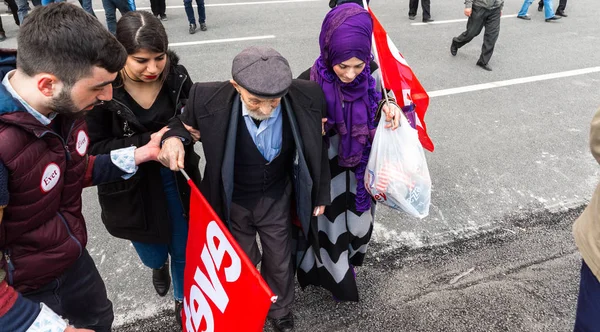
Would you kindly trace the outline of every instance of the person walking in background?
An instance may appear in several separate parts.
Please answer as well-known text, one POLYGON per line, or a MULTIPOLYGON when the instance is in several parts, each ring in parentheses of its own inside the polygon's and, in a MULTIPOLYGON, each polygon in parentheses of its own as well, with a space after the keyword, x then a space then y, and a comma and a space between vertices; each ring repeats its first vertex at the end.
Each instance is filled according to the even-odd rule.
POLYGON ((459 36, 453 38, 450 51, 453 56, 456 56, 458 49, 469 43, 472 39, 480 34, 482 29, 485 28, 484 38, 480 57, 476 65, 488 71, 492 71, 492 69, 488 64, 492 56, 496 42, 499 36, 501 15, 504 4, 504 0, 465 0, 465 6, 464 13, 468 18, 466 30, 459 36))
POLYGON ((167 21, 166 8, 166 1, 164 0, 150 0, 151 6, 151 10, 154 16, 158 18, 163 21, 167 21))
MULTIPOLYGON (((29 4, 28 0, 16 0, 17 5, 18 9, 18 14, 20 23, 23 23, 24 18, 26 17, 31 9, 29 6, 29 4)), ((34 7, 42 5, 41 4, 41 0, 31 0, 32 3, 34 7)))
POLYGON ((41 4, 44 6, 45 6, 51 3, 58 2, 63 2, 66 0, 41 0, 41 4))
MULTIPOLYGON (((555 12, 555 15, 563 17, 567 17, 568 15, 567 16, 564 12, 566 8, 567 2, 567 0, 559 0, 559 4, 555 12)), ((544 10, 544 0, 539 0, 538 5, 538 11, 540 12, 544 10)))
MULTIPOLYGON (((545 15, 545 22, 552 22, 560 19, 561 17, 554 14, 552 9, 553 7, 552 0, 543 0, 544 5, 543 7, 545 15)), ((528 14, 528 10, 530 6, 534 0, 525 0, 521 9, 517 15, 517 18, 525 20, 531 20, 531 18, 528 14)))
MULTIPOLYGON (((197 28, 194 11, 192 5, 192 0, 184 0, 184 6, 186 14, 188 19, 189 25, 189 33, 194 34, 197 28)), ((200 31, 207 31, 207 27, 205 23, 206 18, 204 0, 196 0, 197 7, 198 13, 198 22, 200 25, 200 31)))
MULTIPOLYGON (((134 11, 131 8, 131 3, 134 0, 102 0, 103 8, 104 6, 107 27, 110 32, 114 35, 116 34, 116 28, 117 24, 116 17, 116 10, 118 9, 122 16, 129 11, 134 11)), ((134 7, 136 5, 133 3, 134 7)))
MULTIPOLYGON (((426 23, 435 21, 431 18, 430 7, 430 0, 421 0, 422 16, 422 21, 426 23)), ((410 21, 415 19, 419 3, 419 0, 410 0, 409 3, 409 17, 410 21)))
POLYGON ((92 4, 92 0, 78 0, 82 8, 91 15, 95 17, 96 17, 95 13, 94 12, 92 4))
MULTIPOLYGON (((586 332, 597 331, 600 326, 600 208, 600 185, 598 185, 587 207, 573 225, 573 233, 576 245, 583 259, 581 268, 580 279, 580 286, 575 321, 574 332, 586 332)), ((592 155, 600 164, 600 109, 596 113, 591 123, 590 138, 589 144, 592 155)))

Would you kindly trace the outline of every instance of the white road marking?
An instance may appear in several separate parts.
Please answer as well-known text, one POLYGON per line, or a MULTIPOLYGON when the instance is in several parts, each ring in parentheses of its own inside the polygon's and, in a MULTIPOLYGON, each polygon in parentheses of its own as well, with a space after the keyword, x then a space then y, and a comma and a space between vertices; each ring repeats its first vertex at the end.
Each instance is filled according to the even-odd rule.
POLYGON ((245 41, 254 40, 271 39, 276 37, 273 35, 266 35, 264 36, 259 36, 245 37, 235 38, 221 39, 205 40, 188 42, 170 43, 168 47, 185 46, 193 45, 208 44, 223 43, 232 42, 245 41))
MULTIPOLYGON (((429 23, 419 22, 411 23, 412 26, 417 26, 432 25, 445 24, 452 23, 467 22, 468 19, 463 19, 446 20, 440 21, 434 21, 429 23)), ((510 18, 515 17, 518 15, 516 14, 513 14, 509 15, 502 15, 501 19, 502 18, 510 18)))
POLYGON ((596 67, 593 67, 567 71, 519 78, 493 82, 486 83, 453 88, 428 92, 429 97, 436 97, 445 96, 488 89, 521 84, 568 77, 600 72, 600 66, 596 67))
MULTIPOLYGON (((282 4, 291 3, 314 2, 318 2, 321 0, 276 0, 272 1, 267 1, 245 2, 227 3, 209 4, 205 4, 205 7, 219 7, 234 6, 255 5, 259 5, 282 4)), ((166 6, 167 9, 181 9, 185 7, 182 5, 178 5, 174 6, 166 6)), ((136 10, 151 10, 151 7, 136 7, 136 10)), ((96 12, 104 12, 104 9, 100 8, 93 10, 96 12)), ((193 7, 195 8, 197 7, 194 3, 193 7)))

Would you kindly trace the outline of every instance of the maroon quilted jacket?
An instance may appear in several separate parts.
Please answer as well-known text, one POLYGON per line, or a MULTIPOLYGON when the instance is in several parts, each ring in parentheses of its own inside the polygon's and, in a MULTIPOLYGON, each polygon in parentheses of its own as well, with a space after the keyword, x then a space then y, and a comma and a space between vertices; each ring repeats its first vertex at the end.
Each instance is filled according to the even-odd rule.
POLYGON ((81 194, 88 164, 87 150, 89 141, 84 120, 73 121, 59 115, 51 126, 45 126, 23 109, 21 105, 14 101, 8 92, 0 84, 0 160, 10 173, 8 186, 10 201, 4 212, 4 216, 0 228, 0 248, 5 254, 0 260, 0 264, 8 273, 8 281, 17 291, 24 292, 36 289, 62 274, 81 254, 87 243, 87 232, 81 210, 82 203, 81 194), (50 128, 57 128, 61 135, 50 128))

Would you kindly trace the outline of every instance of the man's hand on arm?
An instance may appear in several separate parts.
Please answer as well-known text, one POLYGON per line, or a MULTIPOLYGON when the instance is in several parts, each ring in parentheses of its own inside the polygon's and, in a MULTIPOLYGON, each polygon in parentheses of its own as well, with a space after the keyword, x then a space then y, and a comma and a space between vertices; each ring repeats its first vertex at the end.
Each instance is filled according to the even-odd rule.
POLYGON ((149 142, 145 145, 136 149, 134 156, 136 165, 139 165, 145 162, 150 161, 156 161, 159 153, 161 150, 160 144, 164 133, 170 129, 168 127, 164 127, 159 131, 152 134, 149 142))
POLYGON ((158 156, 158 161, 162 163, 165 167, 169 167, 173 171, 178 171, 184 168, 184 161, 185 153, 184 146, 180 138, 176 137, 170 137, 163 142, 162 148, 158 156))

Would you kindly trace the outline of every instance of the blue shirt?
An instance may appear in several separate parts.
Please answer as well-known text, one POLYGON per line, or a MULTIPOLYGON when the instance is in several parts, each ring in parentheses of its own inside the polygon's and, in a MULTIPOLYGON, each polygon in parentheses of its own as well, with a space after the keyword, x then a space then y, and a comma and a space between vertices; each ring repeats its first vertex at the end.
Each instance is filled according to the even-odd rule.
POLYGON ((257 148, 268 162, 270 162, 278 156, 281 150, 282 142, 282 126, 283 122, 281 108, 281 104, 272 112, 269 118, 260 122, 259 126, 256 125, 252 118, 251 118, 244 102, 242 100, 242 113, 247 129, 257 148))

